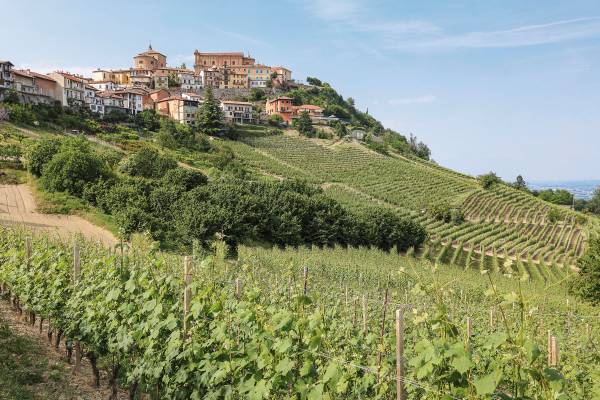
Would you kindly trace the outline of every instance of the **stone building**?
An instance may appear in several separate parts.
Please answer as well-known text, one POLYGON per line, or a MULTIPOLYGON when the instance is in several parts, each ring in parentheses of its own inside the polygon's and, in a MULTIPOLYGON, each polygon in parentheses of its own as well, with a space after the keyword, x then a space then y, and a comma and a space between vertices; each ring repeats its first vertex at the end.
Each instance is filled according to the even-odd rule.
POLYGON ((249 56, 245 56, 243 52, 218 52, 214 53, 206 52, 199 52, 197 49, 194 53, 195 61, 194 68, 196 73, 198 74, 203 70, 207 68, 214 67, 220 68, 221 67, 231 67, 255 64, 255 59, 249 56))

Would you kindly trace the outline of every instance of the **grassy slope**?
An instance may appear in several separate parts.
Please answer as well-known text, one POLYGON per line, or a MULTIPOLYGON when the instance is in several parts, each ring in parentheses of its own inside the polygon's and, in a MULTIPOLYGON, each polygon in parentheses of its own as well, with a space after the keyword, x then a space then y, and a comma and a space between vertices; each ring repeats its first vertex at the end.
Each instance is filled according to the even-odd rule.
MULTIPOLYGON (((437 261, 446 262, 452 259, 467 262, 464 254, 472 250, 473 256, 483 260, 480 264, 505 263, 486 259, 495 256, 517 263, 573 265, 577 257, 584 251, 586 239, 596 231, 597 223, 580 224, 577 220, 579 214, 563 209, 566 217, 557 224, 549 224, 546 217, 549 210, 557 207, 506 186, 498 186, 491 190, 483 190, 474 178, 415 157, 397 154, 383 155, 372 151, 357 143, 337 140, 307 139, 290 130, 279 136, 264 136, 266 127, 245 126, 240 128, 241 139, 237 141, 214 139, 211 144, 216 148, 230 147, 249 168, 255 177, 270 179, 300 178, 322 186, 328 195, 353 208, 364 208, 374 204, 390 208, 401 214, 417 220, 426 226, 432 238, 434 255, 439 253, 445 245, 457 248, 456 257, 442 257, 437 261), (432 220, 423 211, 431 202, 444 202, 462 209, 467 218, 467 223, 457 226, 432 220)), ((76 212, 93 222, 101 225, 116 233, 116 227, 111 217, 90 209, 76 200, 37 191, 39 200, 51 212, 76 212)), ((211 176, 218 176, 218 171, 211 167, 215 152, 202 153, 182 149, 166 151, 184 166, 195 168, 211 176)), ((117 146, 130 151, 138 147, 140 141, 124 141, 117 146)), ((52 132, 35 129, 22 131, 46 137, 52 132)), ((106 150, 107 146, 96 143, 97 148, 106 150)))

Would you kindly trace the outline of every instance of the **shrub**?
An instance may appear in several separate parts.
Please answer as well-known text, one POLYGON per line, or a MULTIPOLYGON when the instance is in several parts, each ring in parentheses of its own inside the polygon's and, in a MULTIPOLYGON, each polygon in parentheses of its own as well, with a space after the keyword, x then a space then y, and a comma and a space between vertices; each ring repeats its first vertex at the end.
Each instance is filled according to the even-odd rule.
POLYGON ((170 169, 161 179, 159 184, 171 187, 182 187, 186 191, 190 190, 196 187, 205 185, 208 181, 207 177, 203 174, 197 171, 181 168, 170 169))
POLYGON ((490 173, 478 176, 480 183, 484 189, 489 189, 494 185, 502 182, 500 178, 493 172, 490 172, 490 173))
POLYGON ((282 117, 278 114, 273 114, 268 117, 268 123, 273 126, 279 126, 284 123, 284 121, 282 117))
POLYGON ((41 177, 43 168, 59 150, 61 145, 61 141, 56 139, 42 139, 35 142, 26 149, 26 154, 27 168, 31 174, 37 177, 41 177))
POLYGON ((42 172, 41 183, 44 188, 50 191, 57 192, 66 192, 72 195, 80 197, 83 193, 84 188, 86 184, 109 176, 109 172, 101 158, 91 150, 86 150, 72 146, 64 146, 43 168, 42 172))
POLYGON ((138 176, 146 178, 161 178, 167 171, 177 167, 177 162, 172 158, 166 155, 162 155, 156 150, 149 147, 144 147, 137 152, 123 159, 119 165, 119 170, 131 176, 138 176))
POLYGON ((547 214, 547 218, 548 222, 553 224, 557 222, 562 219, 564 218, 563 213, 559 210, 555 208, 552 208, 547 214))

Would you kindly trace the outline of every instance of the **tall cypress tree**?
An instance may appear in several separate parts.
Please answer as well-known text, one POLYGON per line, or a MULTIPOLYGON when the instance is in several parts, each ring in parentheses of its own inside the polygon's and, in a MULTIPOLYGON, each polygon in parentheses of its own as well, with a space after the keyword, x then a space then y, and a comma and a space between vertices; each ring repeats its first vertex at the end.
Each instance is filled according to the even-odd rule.
POLYGON ((213 136, 217 134, 221 131, 223 126, 222 119, 222 113, 219 102, 216 100, 210 87, 205 90, 204 102, 198 110, 196 117, 196 127, 201 132, 213 136))

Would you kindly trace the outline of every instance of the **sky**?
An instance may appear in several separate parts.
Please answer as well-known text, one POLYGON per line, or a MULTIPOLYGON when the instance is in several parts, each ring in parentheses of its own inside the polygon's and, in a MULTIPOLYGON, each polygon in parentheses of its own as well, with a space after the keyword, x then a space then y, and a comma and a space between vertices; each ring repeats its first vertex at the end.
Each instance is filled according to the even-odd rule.
POLYGON ((57 69, 86 74, 97 68, 129 68, 134 55, 146 49, 149 43, 168 57, 168 64, 193 66, 193 51, 245 51, 264 64, 289 66, 296 80, 314 76, 333 85, 344 97, 353 97, 359 110, 367 110, 386 126, 406 135, 413 134, 430 146, 433 159, 442 165, 473 175, 494 171, 508 181, 520 174, 530 181, 600 179, 600 2, 596 0, 488 0, 484 1, 284 0, 270 2, 249 0, 221 2, 165 0, 157 1, 22 0, 5 2, 0 27, 0 59, 8 59, 18 66, 46 73, 57 69))

